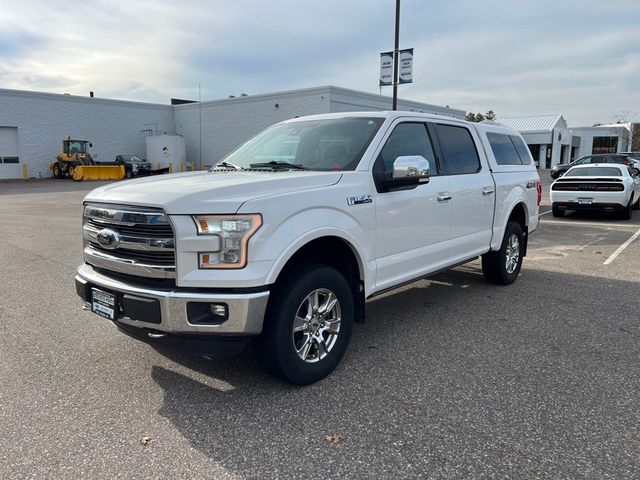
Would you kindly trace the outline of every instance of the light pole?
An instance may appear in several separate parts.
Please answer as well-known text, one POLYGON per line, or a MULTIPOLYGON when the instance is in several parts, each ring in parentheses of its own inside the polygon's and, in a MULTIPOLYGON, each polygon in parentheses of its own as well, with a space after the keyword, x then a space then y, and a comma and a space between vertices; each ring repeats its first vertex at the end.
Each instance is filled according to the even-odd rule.
POLYGON ((397 110, 397 100, 398 78, 399 49, 399 35, 400 13, 400 0, 396 0, 395 32, 394 64, 393 75, 393 102, 392 109, 393 111, 397 110))

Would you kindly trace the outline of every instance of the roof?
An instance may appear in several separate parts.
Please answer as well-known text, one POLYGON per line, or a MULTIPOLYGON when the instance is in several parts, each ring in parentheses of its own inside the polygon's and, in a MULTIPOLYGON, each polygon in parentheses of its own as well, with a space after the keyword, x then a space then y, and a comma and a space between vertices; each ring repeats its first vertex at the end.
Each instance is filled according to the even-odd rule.
MULTIPOLYGON (((443 121, 443 115, 435 113, 428 113, 398 110, 396 111, 383 110, 375 111, 350 111, 325 113, 306 115, 284 120, 280 123, 293 123, 301 121, 335 119, 360 117, 369 118, 389 118, 393 119, 400 118, 419 118, 439 121, 443 121)), ((447 116, 446 121, 454 121, 463 124, 468 124, 467 120, 447 116)))
POLYGON ((557 126, 559 121, 561 123, 560 128, 567 128, 566 120, 559 114, 551 114, 549 115, 528 116, 518 117, 508 117, 499 119, 499 122, 515 130, 522 132, 550 132, 557 126))

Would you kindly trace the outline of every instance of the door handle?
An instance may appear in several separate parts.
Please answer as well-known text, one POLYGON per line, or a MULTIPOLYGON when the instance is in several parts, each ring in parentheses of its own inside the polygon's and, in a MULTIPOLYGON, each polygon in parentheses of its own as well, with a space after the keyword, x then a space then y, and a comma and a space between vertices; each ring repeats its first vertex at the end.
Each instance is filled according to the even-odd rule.
POLYGON ((494 191, 493 187, 486 187, 482 188, 482 195, 484 196, 488 196, 494 193, 494 191))
POLYGON ((437 201, 440 202, 445 202, 451 200, 452 197, 450 193, 447 192, 437 193, 437 201))

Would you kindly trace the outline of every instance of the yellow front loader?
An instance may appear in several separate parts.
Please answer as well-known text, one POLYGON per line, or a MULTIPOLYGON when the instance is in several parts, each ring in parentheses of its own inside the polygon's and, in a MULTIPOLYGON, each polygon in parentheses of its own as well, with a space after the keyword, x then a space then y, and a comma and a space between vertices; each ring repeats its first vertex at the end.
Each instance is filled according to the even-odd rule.
POLYGON ((125 170, 123 165, 108 164, 97 164, 88 151, 88 147, 93 146, 89 141, 74 139, 68 137, 62 140, 62 152, 57 156, 56 161, 49 164, 54 177, 60 179, 67 176, 77 181, 88 180, 121 180, 125 174, 125 170))

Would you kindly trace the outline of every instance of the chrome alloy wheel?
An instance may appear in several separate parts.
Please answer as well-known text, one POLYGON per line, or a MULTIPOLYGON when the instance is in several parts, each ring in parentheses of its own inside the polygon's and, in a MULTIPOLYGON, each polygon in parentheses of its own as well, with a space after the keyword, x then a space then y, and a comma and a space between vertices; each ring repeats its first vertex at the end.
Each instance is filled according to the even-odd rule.
POLYGON ((326 357, 336 344, 340 328, 341 318, 340 304, 335 294, 327 289, 316 289, 303 300, 298 308, 293 324, 293 344, 298 356, 306 363, 315 363, 326 357))
POLYGON ((520 247, 519 238, 517 234, 512 234, 509 238, 506 246, 505 255, 505 266, 507 273, 511 274, 515 271, 519 261, 520 253, 520 247))

